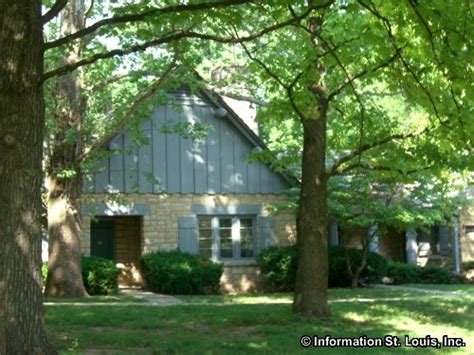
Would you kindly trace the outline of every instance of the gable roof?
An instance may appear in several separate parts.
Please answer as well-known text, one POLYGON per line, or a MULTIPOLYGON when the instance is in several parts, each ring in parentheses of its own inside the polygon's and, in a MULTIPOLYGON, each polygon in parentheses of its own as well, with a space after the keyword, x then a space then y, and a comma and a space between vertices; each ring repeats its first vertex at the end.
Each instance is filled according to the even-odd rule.
POLYGON ((142 121, 142 129, 149 138, 150 144, 145 146, 132 147, 128 153, 122 149, 131 145, 130 133, 128 128, 109 142, 118 148, 116 153, 97 164, 104 167, 101 171, 94 173, 93 179, 85 189, 98 193, 107 191, 128 192, 145 192, 194 193, 285 193, 294 183, 288 176, 272 171, 262 163, 257 162, 250 164, 245 161, 246 156, 255 148, 268 149, 264 142, 252 131, 238 114, 220 96, 201 88, 198 97, 187 90, 179 89, 175 94, 184 112, 178 113, 171 104, 157 107, 151 119, 142 121), (210 124, 215 128, 215 132, 210 132, 204 142, 197 143, 174 134, 162 134, 159 125, 165 122, 190 120, 195 118, 200 122, 210 124))

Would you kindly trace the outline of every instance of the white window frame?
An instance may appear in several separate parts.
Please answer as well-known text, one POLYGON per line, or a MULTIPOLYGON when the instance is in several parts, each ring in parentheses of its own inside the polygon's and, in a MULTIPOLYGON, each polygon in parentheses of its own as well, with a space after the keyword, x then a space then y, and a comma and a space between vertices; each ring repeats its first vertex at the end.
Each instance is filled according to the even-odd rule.
MULTIPOLYGON (((215 261, 253 260, 256 260, 257 242, 257 235, 256 231, 257 225, 255 215, 197 215, 198 220, 203 219, 210 219, 211 221, 212 238, 211 249, 211 259, 215 261), (221 257, 220 253, 221 249, 220 226, 220 219, 231 219, 232 251, 233 257, 221 257), (241 254, 242 251, 241 246, 241 230, 240 223, 241 219, 250 219, 252 222, 252 250, 253 252, 251 257, 242 257, 241 254)), ((199 244, 200 238, 198 242, 199 253, 201 253, 201 248, 199 248, 199 244)), ((198 226, 198 237, 200 236, 200 229, 198 226)))

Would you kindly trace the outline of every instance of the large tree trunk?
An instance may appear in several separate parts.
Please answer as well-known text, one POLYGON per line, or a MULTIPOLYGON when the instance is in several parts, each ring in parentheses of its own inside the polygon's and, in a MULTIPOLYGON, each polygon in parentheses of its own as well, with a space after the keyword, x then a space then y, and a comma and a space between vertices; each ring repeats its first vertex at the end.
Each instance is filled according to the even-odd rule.
POLYGON ((0 0, 0 173, 0 354, 32 354, 55 353, 54 349, 48 343, 44 332, 40 269, 41 237, 40 217, 41 213, 42 149, 43 142, 44 106, 41 79, 43 68, 41 9, 41 0, 22 0, 10 1, 0 0))
MULTIPOLYGON (((306 119, 302 119, 303 130, 304 134, 302 168, 302 178, 299 211, 297 225, 297 238, 298 260, 293 307, 293 312, 305 316, 314 317, 324 317, 330 314, 327 297, 329 268, 328 261, 327 231, 328 227, 327 194, 327 188, 328 176, 326 172, 326 147, 327 113, 328 108, 327 91, 325 80, 325 66, 318 60, 314 64, 315 80, 310 82, 308 88, 316 98, 316 105, 308 108, 309 114, 306 119)), ((308 31, 313 34, 312 39, 312 44, 318 51, 325 52, 318 40, 318 36, 322 29, 323 21, 322 17, 312 17, 309 21, 308 31)))
POLYGON ((82 277, 81 268, 81 250, 80 245, 81 223, 80 193, 82 189, 82 180, 80 172, 78 170, 74 178, 63 180, 51 174, 48 178, 48 227, 49 247, 48 274, 45 292, 45 295, 59 297, 82 297, 87 296, 82 277))
POLYGON ((297 235, 298 261, 293 308, 293 312, 307 316, 326 316, 330 314, 327 299, 328 276, 327 227, 327 178, 325 170, 326 124, 326 115, 325 108, 321 106, 320 118, 312 120, 307 120, 304 125, 304 141, 300 206, 297 224, 297 235))
MULTIPOLYGON (((80 238, 81 234, 81 208, 80 199, 83 185, 83 181, 80 165, 77 161, 83 150, 82 133, 82 128, 85 105, 82 93, 82 84, 80 70, 60 78, 57 87, 56 94, 59 104, 55 119, 55 132, 50 149, 50 154, 47 165, 47 189, 49 254, 48 265, 48 274, 45 292, 47 296, 68 297, 82 297, 87 295, 82 279, 80 238)), ((61 35, 64 36, 77 31, 84 27, 84 0, 71 0, 61 13, 61 35)), ((81 58, 82 42, 77 42, 71 47, 62 64, 76 61, 81 58)))

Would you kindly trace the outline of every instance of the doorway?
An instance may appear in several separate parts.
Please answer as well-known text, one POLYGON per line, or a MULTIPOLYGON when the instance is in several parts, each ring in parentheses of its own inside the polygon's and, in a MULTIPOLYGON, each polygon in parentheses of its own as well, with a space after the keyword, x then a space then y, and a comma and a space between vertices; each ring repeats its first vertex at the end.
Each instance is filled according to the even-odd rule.
POLYGON ((115 216, 113 217, 96 217, 95 221, 91 222, 91 255, 94 256, 106 258, 114 261, 121 271, 118 280, 119 286, 126 287, 137 286, 141 286, 142 280, 139 268, 139 261, 141 254, 141 216, 115 216))

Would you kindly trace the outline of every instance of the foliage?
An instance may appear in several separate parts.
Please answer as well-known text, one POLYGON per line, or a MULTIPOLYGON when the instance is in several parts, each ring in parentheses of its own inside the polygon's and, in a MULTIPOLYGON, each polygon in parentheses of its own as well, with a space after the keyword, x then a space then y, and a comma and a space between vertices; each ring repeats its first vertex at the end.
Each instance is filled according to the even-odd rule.
MULTIPOLYGON (((329 283, 330 287, 348 287, 351 283, 350 275, 348 275, 347 267, 346 254, 344 247, 340 246, 329 247, 329 283)), ((388 261, 382 256, 373 252, 369 252, 367 256, 366 266, 362 271, 360 277, 360 282, 371 284, 380 282, 382 278, 386 273, 388 261)), ((362 258, 362 251, 358 249, 349 248, 349 258, 353 269, 360 265, 362 258)))
MULTIPOLYGON (((266 249, 259 254, 258 261, 262 273, 268 281, 271 288, 276 291, 290 291, 294 290, 296 276, 297 256, 297 250, 296 246, 287 246, 281 247, 275 246, 266 249)), ((348 274, 346 260, 345 249, 340 246, 332 246, 328 248, 329 256, 329 287, 349 287, 351 284, 351 279, 348 274)), ((369 252, 366 266, 363 270, 360 278, 362 282, 370 284, 380 282, 382 278, 386 274, 388 262, 383 256, 375 253, 369 252)), ((360 264, 362 257, 362 250, 349 248, 349 255, 352 265, 355 267, 360 264)))
POLYGON ((424 283, 429 284, 450 284, 459 283, 460 279, 456 276, 448 269, 434 266, 424 267, 397 262, 390 262, 387 271, 387 276, 392 279, 394 284, 424 283))
POLYGON ((98 257, 87 257, 83 256, 81 261, 82 267, 82 275, 85 287, 87 291, 90 295, 111 295, 116 293, 118 289, 117 279, 120 271, 112 260, 98 257))
POLYGON ((262 251, 258 257, 257 261, 262 273, 268 282, 272 290, 279 291, 290 291, 294 290, 297 264, 297 250, 296 246, 287 246, 283 247, 273 246, 262 251))
MULTIPOLYGON (((248 92, 268 104, 260 109, 258 117, 261 121, 265 139, 274 150, 273 154, 264 154, 263 159, 271 159, 273 169, 292 168, 295 176, 301 176, 301 198, 299 212, 299 241, 321 245, 326 238, 326 216, 331 214, 335 220, 342 214, 348 217, 346 222, 367 228, 377 223, 382 231, 385 221, 377 217, 381 214, 392 218, 388 222, 401 228, 412 228, 427 221, 429 225, 443 219, 446 208, 431 200, 430 184, 454 172, 462 175, 472 164, 474 122, 471 118, 474 90, 464 71, 473 73, 472 40, 462 33, 473 33, 472 4, 458 0, 453 13, 447 16, 446 4, 440 1, 425 2, 411 1, 397 3, 378 0, 370 1, 351 1, 308 2, 313 11, 296 25, 287 27, 255 40, 230 50, 241 66, 240 73, 248 84, 248 92), (337 184, 344 198, 336 202, 342 207, 336 212, 324 202, 316 203, 317 199, 334 199, 325 183, 339 176, 343 184, 337 184), (343 181, 349 176, 363 179, 355 190, 343 181), (424 192, 404 194, 404 188, 416 186, 421 180, 424 192), (397 208, 392 213, 382 214, 389 201, 396 201, 397 208), (310 218, 320 225, 302 233, 310 218), (428 211, 419 219, 417 211, 428 207, 428 211), (380 194, 387 187, 388 193, 380 194)), ((305 312, 312 315, 324 308, 320 301, 325 299, 326 284, 316 285, 315 280, 304 278, 316 270, 325 256, 325 248, 318 247, 311 255, 306 252, 298 274, 298 295, 319 292, 319 297, 307 302, 305 312)), ((289 5, 294 17, 308 9, 304 2, 289 5)), ((209 70, 208 80, 213 81, 213 71, 209 70)), ((257 13, 248 17, 253 20, 259 17, 257 13)))
POLYGON ((154 292, 169 294, 209 294, 218 293, 223 269, 223 265, 212 261, 207 257, 200 255, 192 255, 178 251, 162 251, 143 255, 140 260, 142 269, 142 273, 147 287, 154 292))
POLYGON ((433 284, 451 284, 460 283, 461 279, 457 276, 453 274, 451 270, 442 267, 428 266, 430 267, 425 267, 421 269, 420 276, 420 283, 433 284))
POLYGON ((462 268, 463 270, 467 270, 474 269, 474 260, 470 261, 464 262, 462 264, 462 268))
MULTIPOLYGON (((83 256, 81 260, 83 282, 89 295, 112 295, 117 293, 118 287, 117 280, 120 270, 116 267, 114 262, 107 259, 96 257, 85 257, 83 256)), ((48 271, 48 264, 46 261, 42 263, 41 272, 43 284, 45 284, 48 271)))
POLYGON ((394 284, 418 283, 420 279, 421 267, 414 265, 398 262, 390 262, 387 269, 387 276, 392 279, 394 284))

